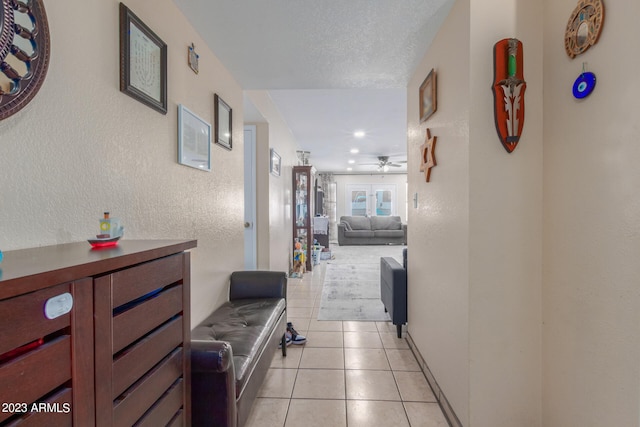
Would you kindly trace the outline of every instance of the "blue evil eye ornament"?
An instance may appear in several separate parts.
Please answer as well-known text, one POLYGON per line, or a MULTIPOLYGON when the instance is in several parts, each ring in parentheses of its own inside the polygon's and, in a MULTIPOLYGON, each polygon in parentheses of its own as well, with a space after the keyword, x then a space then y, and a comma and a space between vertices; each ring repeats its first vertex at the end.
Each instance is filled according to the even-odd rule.
POLYGON ((583 72, 575 81, 572 89, 573 95, 576 99, 581 99, 585 98, 590 95, 595 87, 596 83, 596 77, 594 73, 590 72, 583 72))

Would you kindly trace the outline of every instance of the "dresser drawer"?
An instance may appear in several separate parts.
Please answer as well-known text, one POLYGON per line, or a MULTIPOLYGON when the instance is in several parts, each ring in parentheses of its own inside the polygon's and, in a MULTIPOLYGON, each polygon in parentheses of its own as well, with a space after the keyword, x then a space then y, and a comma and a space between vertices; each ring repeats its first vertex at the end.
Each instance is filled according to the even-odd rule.
MULTIPOLYGON (((0 402, 5 403, 13 402, 30 404, 40 399, 48 393, 71 379, 71 336, 64 336, 51 341, 24 355, 18 357, 0 366, 0 402)), ((0 412, 0 421, 7 419, 12 413, 0 412)))
POLYGON ((20 296, 0 301, 0 339, 0 355, 21 346, 39 339, 47 335, 69 326, 71 314, 67 313, 51 320, 45 317, 45 305, 47 301, 54 297, 70 292, 71 284, 63 284, 20 296))
POLYGON ((141 297, 155 290, 169 285, 179 281, 183 278, 183 256, 178 254, 149 262, 123 270, 116 272, 111 275, 112 285, 112 299, 113 309, 133 300, 141 297))

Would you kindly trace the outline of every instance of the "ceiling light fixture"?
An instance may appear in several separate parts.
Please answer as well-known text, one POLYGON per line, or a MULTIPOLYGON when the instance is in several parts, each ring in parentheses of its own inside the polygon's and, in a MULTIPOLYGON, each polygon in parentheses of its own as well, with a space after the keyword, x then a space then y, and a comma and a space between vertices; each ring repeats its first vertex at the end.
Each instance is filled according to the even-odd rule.
POLYGON ((363 138, 365 136, 365 132, 363 131, 355 131, 354 133, 354 137, 359 138, 363 138))
POLYGON ((355 162, 355 160, 348 160, 349 165, 350 164, 354 164, 355 162))
POLYGON ((355 154, 359 153, 359 149, 355 148, 354 148, 350 150, 350 153, 355 154))
POLYGON ((354 170, 352 169, 354 168, 349 167, 345 170, 350 171, 354 170))

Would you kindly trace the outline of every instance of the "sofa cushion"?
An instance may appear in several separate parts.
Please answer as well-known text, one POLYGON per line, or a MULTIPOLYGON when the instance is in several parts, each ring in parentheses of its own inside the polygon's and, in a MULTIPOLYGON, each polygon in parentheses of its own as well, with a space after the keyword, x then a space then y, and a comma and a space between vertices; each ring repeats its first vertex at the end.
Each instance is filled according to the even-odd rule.
POLYGON ((371 225, 369 217, 359 216, 341 216, 341 222, 348 222, 350 225, 352 230, 371 230, 371 225))
POLYGON ((261 352, 268 341, 269 336, 286 306, 285 300, 281 298, 272 298, 268 299, 243 299, 226 302, 192 331, 192 340, 216 340, 225 341, 231 343, 236 379, 236 393, 238 397, 242 391, 261 352))
POLYGON ((370 230, 353 230, 351 231, 345 231, 344 234, 345 237, 354 238, 370 238, 374 237, 374 232, 370 230))
POLYGON ((401 220, 399 216, 374 216, 370 218, 371 226, 371 230, 402 230, 402 225, 401 220))
POLYGON ((375 230, 373 231, 374 237, 388 238, 392 239, 403 238, 404 236, 404 231, 402 230, 375 230))

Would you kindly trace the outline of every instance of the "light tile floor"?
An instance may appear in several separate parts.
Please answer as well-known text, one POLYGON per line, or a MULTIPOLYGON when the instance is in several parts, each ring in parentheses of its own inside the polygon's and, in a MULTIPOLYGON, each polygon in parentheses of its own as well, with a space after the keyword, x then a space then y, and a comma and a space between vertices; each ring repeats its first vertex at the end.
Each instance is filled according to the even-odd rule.
POLYGON ((263 385, 254 404, 247 427, 336 427, 383 426, 446 427, 448 424, 405 339, 397 339, 395 326, 388 322, 316 321, 321 298, 323 277, 326 264, 322 263, 301 279, 292 277, 288 282, 288 319, 299 333, 307 337, 306 345, 289 345, 286 358, 277 351, 263 385))

